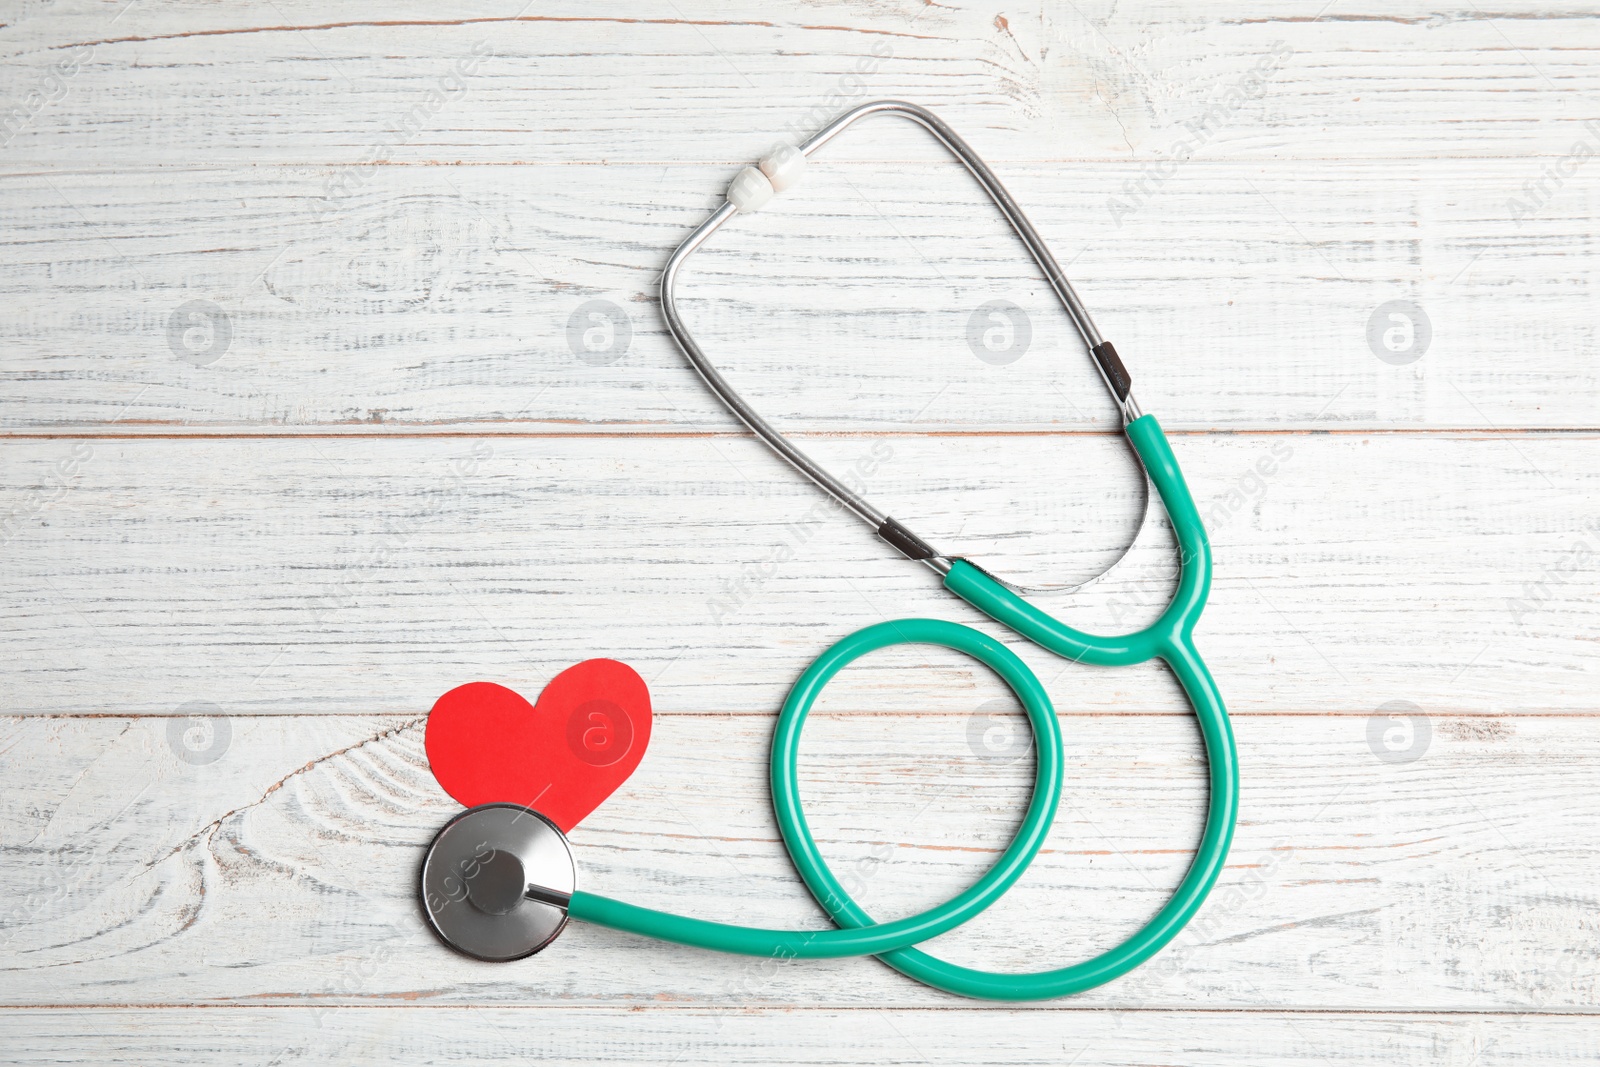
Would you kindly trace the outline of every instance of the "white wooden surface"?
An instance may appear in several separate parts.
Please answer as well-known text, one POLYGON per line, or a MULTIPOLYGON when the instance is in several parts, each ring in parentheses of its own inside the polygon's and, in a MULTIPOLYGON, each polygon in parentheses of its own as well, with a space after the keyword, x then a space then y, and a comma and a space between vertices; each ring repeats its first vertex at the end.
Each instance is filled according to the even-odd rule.
MULTIPOLYGON (((815 5, 140 3, 14 3, 0 20, 0 255, 0 695, 0 1022, 10 1062, 1407 1063, 1540 1063, 1600 1058, 1597 851, 1600 389, 1594 356, 1600 22, 1582 5, 1255 4, 815 5), (454 806, 426 772, 420 717, 446 687, 488 677, 531 693, 573 660, 602 653, 633 662, 653 685, 657 736, 635 779, 573 835, 586 885, 656 906, 775 924, 819 925, 778 844, 763 780, 770 719, 789 681, 831 640, 877 619, 926 614, 986 625, 817 497, 722 414, 666 338, 652 294, 661 262, 739 165, 849 100, 896 95, 934 106, 989 159, 1051 243, 1172 437, 1213 535, 1218 572, 1200 639, 1234 713, 1245 777, 1237 843, 1221 886, 1193 928, 1146 968, 1079 999, 1018 1009, 936 995, 867 960, 772 968, 576 926, 536 959, 501 967, 456 958, 425 933, 410 894, 422 846, 454 806), (1432 323, 1429 351, 1403 367, 1376 358, 1367 320, 1390 299, 1414 300, 1432 323), (568 347, 568 317, 597 298, 625 310, 633 341, 614 363, 586 363, 568 347), (216 360, 197 360, 168 322, 190 300, 216 305, 231 338, 216 360), (1415 761, 1379 758, 1393 702, 1427 724, 1415 761), (227 740, 214 763, 185 762, 180 734, 203 711, 227 740)), ((1113 560, 1138 527, 1139 489, 1094 375, 1044 289, 965 177, 912 131, 884 124, 830 147, 794 196, 721 234, 684 281, 694 327, 742 390, 831 465, 871 461, 871 495, 931 540, 1027 581, 1084 581, 1113 560), (1019 304, 1035 334, 1024 359, 994 367, 968 349, 969 316, 994 298, 1019 304)), ((802 776, 818 836, 879 914, 906 914, 966 883, 1004 844, 1025 798, 1028 762, 993 756, 971 739, 1006 708, 996 682, 955 657, 897 649, 842 676, 808 734, 802 776)), ((1047 849, 1011 898, 937 946, 955 958, 1013 970, 1081 958, 1134 929, 1180 878, 1200 829, 1205 766, 1179 694, 1160 670, 1068 668, 1023 645, 1065 718, 1070 793, 1047 849)), ((1122 568, 1055 605, 1072 620, 1107 630, 1151 617, 1169 581, 1168 538, 1157 513, 1122 568)))

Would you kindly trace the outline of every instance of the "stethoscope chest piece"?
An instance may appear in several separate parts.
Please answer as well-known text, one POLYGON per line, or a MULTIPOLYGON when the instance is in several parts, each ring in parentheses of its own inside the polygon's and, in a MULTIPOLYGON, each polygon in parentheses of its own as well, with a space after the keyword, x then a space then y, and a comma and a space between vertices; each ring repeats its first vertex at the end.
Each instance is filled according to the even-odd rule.
POLYGON ((490 804, 471 808, 454 818, 437 833, 424 858, 421 881, 422 903, 431 927, 447 945, 469 956, 486 961, 509 961, 532 955, 550 944, 566 925, 570 900, 576 886, 575 864, 565 836, 552 822, 530 808, 513 804, 490 804))

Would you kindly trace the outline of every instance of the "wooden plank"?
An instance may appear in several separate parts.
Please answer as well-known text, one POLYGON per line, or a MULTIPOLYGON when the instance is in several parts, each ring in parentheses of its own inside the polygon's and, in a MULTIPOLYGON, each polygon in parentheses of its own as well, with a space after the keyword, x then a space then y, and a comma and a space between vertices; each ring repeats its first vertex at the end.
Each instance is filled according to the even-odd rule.
POLYGON ((1548 1016, 1507 1018, 1438 1014, 1128 1012, 986 1011, 689 1009, 408 1008, 376 1008, 211 1010, 39 1009, 0 1012, 0 1031, 17 1066, 67 1063, 91 1050, 104 1063, 212 1064, 224 1058, 267 1063, 383 1064, 400 1059, 437 1064, 594 1063, 862 1064, 1034 1065, 1043 1062, 1073 1063, 1074 1067, 1130 1067, 1169 1062, 1233 1067, 1237 1063, 1421 1065, 1470 1062, 1477 1067, 1591 1060, 1600 1054, 1593 1018, 1548 1016))
MULTIPOLYGON (((1600 18, 1535 2, 1446 12, 1391 4, 1319 11, 1277 0, 1232 13, 1172 0, 1047 6, 506 4, 224 4, 15 4, 0 17, 0 605, 0 1022, 10 1062, 1282 1063, 1535 1063, 1598 1060, 1595 828, 1596 425, 1592 256, 1600 18), (634 780, 573 834, 586 887, 674 910, 779 926, 824 926, 777 841, 765 784, 771 716, 790 680, 828 643, 868 621, 916 614, 983 622, 779 466, 717 408, 662 331, 653 288, 666 253, 715 201, 734 167, 851 102, 888 95, 931 104, 996 165, 1131 366, 1141 401, 1169 427, 1217 544, 1217 585, 1199 637, 1233 709, 1246 780, 1230 868, 1196 925, 1146 968, 1091 995, 1022 1010, 933 994, 868 960, 774 967, 575 927, 543 956, 506 967, 457 959, 427 935, 412 894, 421 848, 455 807, 426 771, 420 716, 443 688, 483 676, 529 693, 578 657, 617 654, 649 677, 659 715, 653 748, 634 780), (1394 300, 1427 319, 1428 349, 1414 362, 1381 346, 1394 300), (627 326, 625 352, 583 352, 584 327, 627 326)), ((929 539, 1023 581, 1084 580, 1115 558, 1138 524, 1137 478, 1081 346, 968 180, 914 129, 887 121, 834 144, 797 193, 719 236, 685 279, 685 305, 699 337, 756 405, 929 539), (1033 338, 1016 362, 987 362, 973 344, 991 300, 1013 301, 1033 338)), ((1031 770, 1001 688, 959 657, 901 648, 839 678, 808 730, 801 778, 823 848, 877 915, 909 914, 968 885, 1012 833, 1031 770)), ((1196 730, 1162 671, 1071 669, 1024 645, 1064 716, 1069 792, 1048 849, 1008 900, 934 948, 970 964, 1017 970, 1082 958, 1135 930, 1180 879, 1200 830, 1206 780, 1196 730)), ((1122 630, 1157 611, 1172 575, 1159 521, 1116 574, 1046 607, 1083 626, 1122 630)))
POLYGON ((1008 13, 948 4, 839 5, 826 11, 747 2, 665 9, 637 3, 584 4, 482 4, 447 15, 419 1, 343 4, 336 14, 306 0, 286 0, 264 9, 220 7, 193 1, 137 5, 36 5, 5 27, 11 159, 63 165, 134 159, 342 163, 382 157, 479 161, 745 159, 784 131, 807 132, 845 103, 873 97, 904 97, 937 107, 961 128, 985 133, 985 151, 1000 159, 1166 157, 1188 152, 1255 158, 1560 155, 1580 134, 1600 88, 1600 33, 1591 13, 1521 0, 1487 13, 1390 4, 1315 13, 1290 0, 1261 4, 1242 15, 1171 0, 1130 8, 1106 2, 1008 13))
MULTIPOLYGON (((850 630, 887 618, 937 616, 997 629, 849 518, 749 437, 18 440, 5 445, 6 563, 0 574, 0 681, 10 712, 170 713, 189 700, 213 701, 230 712, 424 712, 442 691, 473 678, 493 678, 531 693, 566 665, 599 654, 624 659, 642 672, 661 712, 772 712, 807 662, 850 630)), ((1595 713, 1595 497, 1600 439, 1590 435, 1181 436, 1174 441, 1216 546, 1216 585, 1198 636, 1235 712, 1365 712, 1402 698, 1437 713, 1595 713)), ((854 471, 873 499, 931 541, 1023 582, 1084 581, 1112 563, 1136 529, 1141 499, 1126 448, 1114 437, 835 437, 810 437, 805 445, 834 470, 854 471)), ((1001 691, 987 673, 952 653, 900 648, 871 656, 837 683, 845 707, 968 713, 1001 691)), ((1154 519, 1128 561, 1083 593, 1040 600, 1050 611, 1096 631, 1126 631, 1157 615, 1173 579, 1168 535, 1154 519)), ((1019 644, 1066 712, 1179 711, 1186 705, 1157 668, 1078 668, 1019 644)))
MULTIPOLYGON (((425 765, 420 722, 399 717, 233 717, 223 731, 231 739, 209 763, 182 760, 172 730, 197 728, 189 718, 8 719, 4 733, 7 767, 26 767, 29 788, 1 793, 0 897, 9 903, 1 998, 10 1005, 363 1004, 576 1004, 740 1008, 760 1005, 973 1007, 919 987, 875 963, 853 960, 777 966, 658 944, 576 923, 544 954, 513 965, 478 964, 444 950, 423 927, 415 897, 416 870, 426 841, 457 807, 436 788, 425 765)), ((1150 965, 1065 1007, 1515 1012, 1594 1011, 1600 946, 1582 933, 1596 907, 1594 826, 1600 741, 1586 719, 1430 717, 1427 742, 1410 763, 1378 758, 1364 716, 1255 716, 1236 721, 1243 777, 1240 824, 1227 872, 1197 922, 1150 965)), ((1189 862, 1205 804, 1204 766, 1192 722, 1180 716, 1105 716, 1071 718, 1066 724, 1067 795, 1046 849, 1014 891, 977 921, 930 946, 966 964, 1015 971, 1081 959, 1126 937, 1159 908, 1189 862)), ((824 852, 874 914, 906 915, 960 890, 994 859, 1013 831, 1032 773, 1026 753, 974 743, 973 721, 955 716, 822 714, 809 725, 801 763, 802 795, 824 852)), ((674 911, 774 927, 822 927, 778 843, 766 790, 769 717, 704 715, 663 718, 637 775, 572 835, 583 887, 674 911)))
MULTIPOLYGON (((714 204, 730 170, 717 166, 383 167, 329 207, 321 201, 326 167, 12 171, 0 179, 0 338, 6 345, 4 429, 134 432, 732 429, 735 425, 688 367, 660 322, 655 292, 663 259, 714 204)), ((1506 205, 1538 168, 1531 160, 1244 163, 1196 159, 1116 208, 1141 166, 1115 162, 1006 165, 1002 174, 1056 250, 1103 330, 1123 351, 1143 404, 1173 428, 1594 428, 1597 379, 1587 237, 1600 219, 1600 203, 1575 180, 1532 217, 1513 220, 1506 205), (1383 341, 1392 300, 1413 301, 1412 363, 1395 365, 1383 341)), ((969 179, 927 144, 915 144, 914 164, 820 164, 792 198, 721 233, 684 274, 684 309, 701 343, 760 410, 782 427, 821 430, 1112 430, 1116 416, 1070 324, 969 179), (1010 319, 981 311, 993 301, 1010 301, 1010 319)))

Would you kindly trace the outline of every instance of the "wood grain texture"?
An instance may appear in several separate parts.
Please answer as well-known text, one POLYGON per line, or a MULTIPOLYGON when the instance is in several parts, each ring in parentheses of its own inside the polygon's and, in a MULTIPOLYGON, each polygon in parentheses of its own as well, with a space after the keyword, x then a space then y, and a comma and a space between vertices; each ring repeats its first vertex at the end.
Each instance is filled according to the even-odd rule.
MULTIPOLYGON (((666 255, 704 216, 728 180, 727 165, 471 167, 384 166, 330 205, 323 204, 324 167, 20 171, 0 176, 0 339, 6 344, 4 429, 132 432, 734 429, 735 425, 689 368, 662 324, 655 292, 666 255), (594 363, 570 323, 597 299, 626 336, 612 362, 594 363), (213 308, 228 338, 187 336, 181 310, 199 300, 213 308)), ((1111 212, 1141 167, 1117 161, 1011 165, 1002 172, 1132 370, 1140 401, 1173 429, 1596 427, 1593 233, 1597 201, 1570 186, 1530 219, 1508 218, 1506 200, 1539 169, 1531 160, 1247 163, 1194 159, 1111 212), (1429 327, 1421 360, 1397 367, 1374 356, 1368 321, 1394 299, 1415 301, 1429 327)), ((680 292, 696 338, 758 409, 785 429, 1109 431, 1116 421, 1108 398, 1061 309, 977 186, 920 133, 882 120, 863 140, 904 140, 911 164, 816 164, 804 185, 767 211, 732 224, 687 266, 680 292), (996 366, 975 356, 989 301, 1010 301, 1032 338, 1015 362, 996 366)))
POLYGON ((594 1064, 598 1063, 841 1064, 1031 1065, 1069 1062, 1076 1067, 1134 1067, 1167 1062, 1223 1067, 1244 1063, 1304 1064, 1313 1067, 1339 1063, 1408 1067, 1439 1064, 1509 1065, 1592 1060, 1600 1047, 1592 1019, 1554 1016, 1476 1017, 1461 1014, 1209 1013, 1190 1011, 926 1011, 910 1009, 715 1010, 687 1007, 665 1010, 478 1007, 474 1008, 180 1009, 155 1012, 135 1009, 76 1009, 0 1011, 0 1032, 18 1066, 69 1063, 88 1049, 102 1050, 107 1063, 207 1064, 234 1059, 272 1064, 341 1064, 409 1060, 437 1064, 594 1064))
MULTIPOLYGON (((1082 2, 1007 9, 934 2, 686 5, 375 2, 24 0, 0 12, 0 831, 0 1034, 10 1063, 344 1063, 1537 1064, 1600 1059, 1595 921, 1599 409, 1594 308, 1600 17, 1534 0, 1484 7, 1082 2), (574 834, 586 887, 693 914, 822 926, 777 841, 764 780, 770 719, 788 684, 822 647, 861 624, 915 614, 986 624, 821 499, 721 413, 662 331, 654 290, 664 257, 715 202, 734 169, 852 102, 894 95, 934 107, 990 161, 1045 236, 1169 431, 1217 546, 1217 582, 1198 637, 1234 713, 1244 772, 1242 819, 1223 881, 1195 924, 1150 965, 1081 998, 1019 1010, 932 994, 868 960, 771 967, 575 927, 539 958, 502 968, 459 959, 430 938, 411 897, 422 847, 454 806, 426 772, 420 717, 445 687, 487 677, 532 693, 577 658, 619 655, 649 678, 660 719, 636 778, 574 834), (1431 337, 1415 363, 1380 358, 1386 303, 1417 304, 1431 337), (594 309, 627 345, 585 350, 594 309), (1411 714, 1410 763, 1384 737, 1411 714)), ((1022 581, 1081 583, 1115 559, 1141 523, 1137 475, 1080 344, 973 185, 916 130, 885 121, 832 144, 793 195, 722 233, 690 266, 682 299, 699 339, 761 411, 929 540, 1022 581), (992 300, 1014 302, 1032 334, 1021 359, 987 364, 970 341, 992 300)), ((838 678, 808 730, 801 777, 823 849, 876 914, 906 914, 967 885, 1012 833, 1029 778, 1002 688, 958 656, 900 648, 838 678)), ((1205 763, 1181 697, 1159 669, 1074 669, 1024 646, 1065 720, 1069 791, 1048 848, 1013 895, 936 948, 1002 970, 1078 959, 1135 929, 1180 878, 1200 831, 1205 763)), ((1155 515, 1126 563, 1088 590, 1042 602, 1072 622, 1110 632, 1150 619, 1171 584, 1170 534, 1155 515)))
POLYGON ((37 5, 2 30, 12 99, 20 104, 54 64, 86 52, 63 95, 48 102, 7 146, 11 157, 31 164, 74 165, 144 157, 254 163, 360 160, 374 144, 393 143, 400 157, 501 162, 528 158, 659 162, 669 159, 744 161, 793 123, 809 126, 854 98, 903 96, 940 108, 963 128, 989 131, 987 152, 997 159, 1157 157, 1213 111, 1204 149, 1254 158, 1501 156, 1565 152, 1600 93, 1599 34, 1590 12, 1527 1, 1443 11, 1415 3, 1371 3, 1322 11, 1284 0, 1227 12, 1173 0, 1134 7, 1106 1, 1003 12, 951 4, 693 5, 470 3, 443 12, 419 0, 342 4, 336 13, 304 0, 241 9, 190 0, 129 9, 113 4, 37 5), (493 52, 454 95, 440 82, 481 41, 493 52), (428 124, 409 136, 388 132, 417 106, 429 107, 428 124))
MULTIPOLYGON (((749 437, 561 438, 13 441, 6 446, 12 517, 4 571, 1 676, 11 712, 170 712, 188 700, 209 700, 233 712, 424 712, 444 689, 480 676, 532 690, 575 661, 602 653, 636 665, 661 711, 771 712, 812 657, 850 631, 885 618, 935 616, 996 628, 825 500, 749 437)), ((1198 633, 1235 712, 1365 712, 1397 698, 1449 713, 1595 713, 1596 530, 1592 510, 1600 441, 1588 435, 1502 437, 1321 435, 1259 438, 1209 435, 1176 439, 1219 558, 1212 601, 1198 633)), ((1113 438, 838 437, 808 439, 816 455, 870 487, 869 496, 931 541, 1026 582, 1084 581, 1112 562, 1135 532, 1141 497, 1125 446, 1113 438)), ((935 710, 965 714, 999 692, 984 670, 955 655, 905 649, 879 653, 850 671, 841 698, 859 710, 935 710)), ((1063 617, 1103 632, 1129 631, 1165 605, 1174 560, 1158 507, 1134 554, 1089 591, 1039 601, 1063 617)), ((1184 710, 1181 695, 1159 668, 1078 668, 1019 642, 1066 711, 1184 710)))
MULTIPOLYGON (((657 944, 577 923, 539 957, 513 965, 475 964, 440 947, 417 914, 415 871, 431 832, 457 809, 429 777, 415 718, 233 717, 230 744, 213 763, 192 766, 176 757, 168 719, 9 719, 6 756, 30 767, 33 796, 8 795, 0 895, 25 912, 8 924, 4 999, 8 1004, 473 1004, 974 1006, 921 988, 866 960, 776 965, 657 944)), ((1244 776, 1239 833, 1221 884, 1194 925, 1154 962, 1070 1005, 1136 1009, 1234 1008, 1524 1012, 1587 1011, 1596 993, 1594 792, 1600 745, 1587 719, 1435 719, 1421 759, 1394 765, 1373 755, 1365 717, 1256 716, 1236 721, 1244 776)), ((1205 803, 1204 762, 1189 718, 1105 715, 1066 722, 1067 797, 1044 852, 1019 885, 980 919, 929 946, 964 963, 1016 971, 1083 958, 1124 938, 1159 908, 1191 858, 1205 803)), ((826 855, 875 915, 906 915, 958 891, 999 855, 1025 803, 1032 763, 1023 750, 985 748, 964 716, 821 714, 808 728, 801 763, 802 796, 826 855)), ((697 715, 663 718, 635 778, 573 833, 582 886, 651 906, 777 927, 822 927, 778 842, 765 781, 771 717, 697 715)))

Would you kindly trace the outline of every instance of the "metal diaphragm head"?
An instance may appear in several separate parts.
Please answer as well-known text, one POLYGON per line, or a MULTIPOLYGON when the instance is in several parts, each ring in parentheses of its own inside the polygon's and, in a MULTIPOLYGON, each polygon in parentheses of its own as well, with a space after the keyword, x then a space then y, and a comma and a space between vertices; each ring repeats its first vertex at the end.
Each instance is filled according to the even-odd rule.
POLYGON ((497 803, 474 807, 456 816, 440 830, 429 847, 422 867, 421 892, 423 907, 432 928, 447 945, 475 959, 498 962, 524 958, 548 946, 566 925, 568 904, 576 886, 576 868, 565 835, 549 819, 530 808, 515 804, 497 803))

